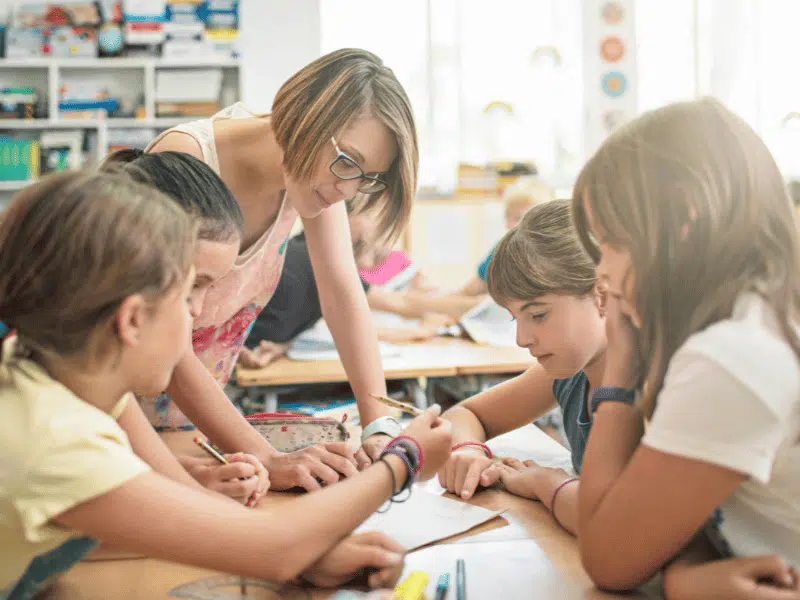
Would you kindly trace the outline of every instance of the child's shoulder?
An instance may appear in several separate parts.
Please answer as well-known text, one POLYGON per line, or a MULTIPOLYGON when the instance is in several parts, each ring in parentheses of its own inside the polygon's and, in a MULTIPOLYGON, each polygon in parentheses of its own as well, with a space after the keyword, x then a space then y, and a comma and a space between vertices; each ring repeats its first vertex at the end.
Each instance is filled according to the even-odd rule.
POLYGON ((722 370, 762 397, 771 397, 773 403, 780 397, 797 399, 800 392, 800 365, 794 351, 782 332, 774 311, 762 297, 754 293, 746 293, 737 298, 731 317, 719 321, 689 337, 672 359, 671 371, 689 364, 701 357, 716 370, 722 370))

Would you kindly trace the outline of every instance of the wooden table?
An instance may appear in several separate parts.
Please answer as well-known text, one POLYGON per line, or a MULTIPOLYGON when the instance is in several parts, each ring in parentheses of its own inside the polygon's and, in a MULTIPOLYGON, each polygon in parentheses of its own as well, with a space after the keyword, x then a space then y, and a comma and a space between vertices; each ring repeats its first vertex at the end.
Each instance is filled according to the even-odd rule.
MULTIPOLYGON (((420 380, 430 378, 443 378, 467 375, 515 374, 524 371, 533 364, 534 360, 526 350, 518 347, 498 348, 480 345, 465 339, 438 338, 425 342, 402 345, 402 355, 389 357, 383 360, 384 375, 387 380, 408 380, 416 383, 409 390, 417 407, 424 408, 429 402, 420 380)), ((342 363, 338 360, 314 361, 297 361, 282 357, 265 368, 255 369, 236 368, 236 381, 239 386, 257 388, 266 411, 273 412, 277 409, 277 387, 319 383, 340 383, 348 380, 342 363)))
MULTIPOLYGON (((479 492, 471 502, 492 510, 505 509, 504 515, 464 535, 411 553, 407 556, 405 574, 413 570, 427 571, 431 580, 427 596, 433 598, 433 587, 439 574, 448 571, 451 575, 450 598, 454 598, 455 559, 464 558, 467 565, 467 593, 469 600, 527 600, 540 598, 550 600, 594 600, 620 598, 654 598, 653 592, 621 596, 599 592, 592 584, 581 565, 576 540, 556 524, 547 510, 539 503, 513 496, 501 490, 492 489, 479 492)), ((298 598, 328 598, 333 592, 320 590, 311 591, 288 588, 278 591, 247 584, 245 596, 240 596, 240 579, 211 571, 148 559, 84 561, 58 581, 47 597, 64 600, 163 600, 176 597, 223 600, 298 598), (215 586, 212 592, 202 589, 215 586)), ((491 444, 498 452, 520 458, 536 458, 548 464, 569 464, 569 454, 564 448, 532 425, 494 440, 491 444)), ((191 442, 192 432, 165 433, 168 444, 176 451, 198 451, 191 442)), ((292 494, 270 493, 258 510, 266 510, 278 503, 292 500, 292 494)), ((439 484, 434 481, 424 485, 434 490, 439 484)))

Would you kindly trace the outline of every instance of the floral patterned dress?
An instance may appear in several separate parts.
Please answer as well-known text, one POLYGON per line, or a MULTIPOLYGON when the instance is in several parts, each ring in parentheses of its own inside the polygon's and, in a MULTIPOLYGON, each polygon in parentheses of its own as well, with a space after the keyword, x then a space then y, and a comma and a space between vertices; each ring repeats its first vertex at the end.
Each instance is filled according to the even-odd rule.
MULTIPOLYGON (((241 349, 255 319, 272 296, 279 281, 284 261, 286 245, 297 215, 284 195, 278 215, 270 228, 266 230, 258 240, 237 258, 231 271, 210 288, 206 296, 202 313, 195 319, 192 340, 194 351, 221 387, 229 380, 241 349)), ((235 104, 210 118, 185 124, 163 133, 151 143, 150 148, 169 131, 179 131, 192 136, 201 145, 205 162, 219 174, 219 165, 213 133, 213 122, 218 119, 247 118, 255 116, 240 104, 235 104)), ((159 431, 192 429, 193 425, 165 393, 155 398, 141 398, 140 402, 151 423, 159 431)))

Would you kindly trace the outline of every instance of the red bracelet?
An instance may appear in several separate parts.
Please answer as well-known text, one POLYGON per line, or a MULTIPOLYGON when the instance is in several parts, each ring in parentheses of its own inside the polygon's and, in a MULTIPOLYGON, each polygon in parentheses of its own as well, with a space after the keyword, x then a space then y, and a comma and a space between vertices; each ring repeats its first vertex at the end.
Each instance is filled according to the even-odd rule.
POLYGON ((485 444, 479 442, 471 441, 465 441, 457 444, 451 448, 451 452, 455 451, 460 448, 465 447, 477 447, 482 449, 486 453, 487 458, 492 459, 493 455, 491 449, 485 444))
POLYGON ((413 438, 406 435, 402 435, 395 438, 390 442, 389 446, 392 446, 395 441, 404 439, 409 441, 415 445, 418 451, 419 457, 419 462, 415 475, 419 474, 421 470, 424 463, 424 454, 422 449, 419 443, 413 438))
POLYGON ((558 485, 553 494, 551 499, 550 510, 553 517, 557 524, 562 528, 565 528, 558 519, 555 513, 554 508, 555 502, 558 494, 561 490, 564 487, 568 484, 580 480, 580 477, 573 477, 564 481, 559 485, 558 485))

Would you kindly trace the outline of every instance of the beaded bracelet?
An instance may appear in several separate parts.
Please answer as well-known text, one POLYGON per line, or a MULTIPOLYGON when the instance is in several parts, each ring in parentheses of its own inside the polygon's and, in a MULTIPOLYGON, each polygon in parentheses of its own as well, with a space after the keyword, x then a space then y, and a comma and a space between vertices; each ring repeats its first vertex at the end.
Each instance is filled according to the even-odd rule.
POLYGON ((554 509, 557 496, 563 487, 572 482, 579 481, 579 477, 573 477, 564 481, 556 487, 551 499, 550 508, 551 513, 554 519, 558 525, 562 528, 564 527, 557 517, 554 509))
POLYGON ((415 474, 418 475, 422 468, 424 463, 424 454, 422 448, 418 442, 413 437, 402 435, 397 437, 391 442, 390 442, 389 446, 399 446, 402 440, 406 440, 411 443, 416 447, 417 453, 417 465, 415 470, 415 474))

